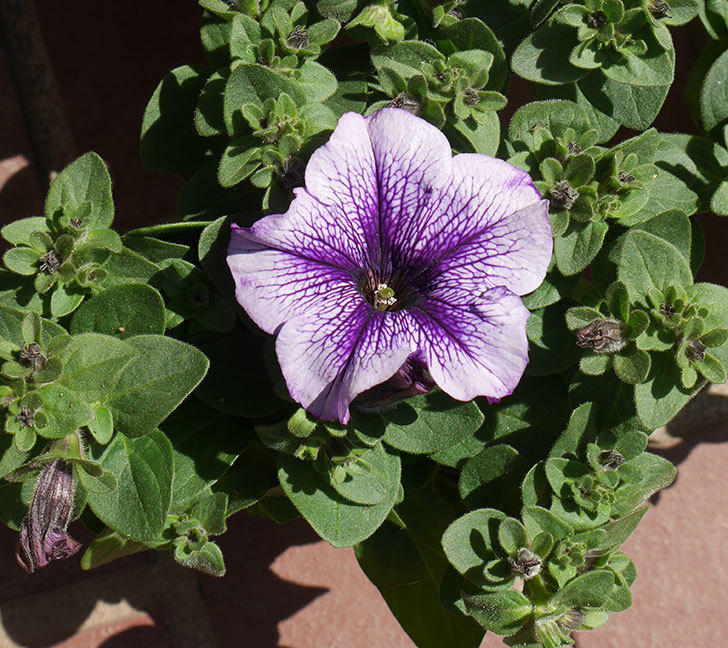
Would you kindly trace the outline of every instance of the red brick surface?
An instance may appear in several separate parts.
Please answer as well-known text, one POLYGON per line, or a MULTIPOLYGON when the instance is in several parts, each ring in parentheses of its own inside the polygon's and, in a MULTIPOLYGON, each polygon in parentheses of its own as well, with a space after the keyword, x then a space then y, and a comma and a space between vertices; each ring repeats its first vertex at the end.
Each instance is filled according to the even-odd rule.
POLYGON ((156 619, 146 613, 141 613, 128 618, 118 620, 107 625, 80 633, 67 640, 55 645, 55 648, 176 648, 166 623, 158 618, 156 619))
POLYGON ((229 532, 218 540, 226 558, 228 573, 222 580, 201 576, 204 595, 208 604, 219 647, 224 648, 279 646, 289 648, 362 648, 367 647, 410 648, 414 645, 397 624, 377 590, 362 573, 351 549, 334 549, 324 542, 301 520, 281 526, 267 519, 252 518, 242 515, 232 519, 229 532))

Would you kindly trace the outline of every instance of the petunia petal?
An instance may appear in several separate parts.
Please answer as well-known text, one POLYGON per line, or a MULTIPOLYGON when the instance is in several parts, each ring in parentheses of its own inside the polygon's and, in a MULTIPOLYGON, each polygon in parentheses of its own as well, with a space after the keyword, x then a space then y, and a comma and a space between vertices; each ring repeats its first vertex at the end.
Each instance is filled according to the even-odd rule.
POLYGON ((450 144, 441 131, 432 125, 404 110, 386 107, 367 118, 366 124, 373 148, 378 186, 382 263, 398 265, 397 251, 411 243, 411 236, 421 234, 422 226, 418 218, 434 193, 440 191, 449 184, 452 161, 450 144))
MULTIPOLYGON (((453 158, 451 175, 447 184, 433 192, 431 199, 420 212, 413 214, 402 236, 398 257, 402 259, 401 263, 420 268, 431 264, 486 230, 530 205, 541 202, 540 193, 535 189, 529 176, 523 171, 503 161, 478 154, 461 154, 453 158)), ((538 223, 538 237, 546 234, 550 237, 550 225, 544 215, 544 223, 538 223)))
POLYGON ((551 258, 553 242, 548 215, 548 201, 544 200, 526 206, 513 213, 506 214, 493 221, 481 232, 446 254, 436 263, 437 285, 443 288, 450 286, 470 287, 474 290, 504 286, 520 296, 536 289, 543 280, 551 258))
POLYGON ((362 299, 342 300, 328 302, 327 309, 316 316, 302 316, 287 321, 280 330, 276 345, 277 355, 291 396, 314 415, 324 420, 339 419, 343 424, 349 420, 349 404, 360 393, 387 380, 397 372, 413 351, 408 330, 406 313, 382 313, 374 311, 362 299))
POLYGON ((351 271, 360 268, 367 258, 365 240, 357 219, 353 219, 336 205, 325 205, 308 193, 306 189, 299 188, 295 190, 295 197, 286 213, 267 216, 258 221, 248 230, 250 235, 260 242, 268 246, 289 252, 305 258, 318 261, 351 271))
POLYGON ((250 230, 233 227, 227 260, 235 283, 237 300, 259 327, 269 333, 275 333, 279 326, 291 318, 307 313, 316 314, 332 301, 355 299, 361 300, 350 273, 317 260, 313 260, 273 248, 257 240, 250 230))
POLYGON ((529 313, 518 296, 503 287, 492 288, 479 295, 454 287, 441 289, 429 297, 422 310, 414 310, 411 314, 419 330, 419 347, 425 358, 431 375, 440 388, 456 399, 466 401, 478 396, 500 398, 512 393, 519 381, 528 361, 528 344, 525 328, 529 313))
MULTIPOLYGON (((329 211, 324 224, 326 234, 341 237, 335 230, 343 230, 347 239, 357 245, 356 251, 360 254, 379 247, 379 208, 374 154, 364 116, 353 113, 347 113, 341 117, 328 142, 313 153, 306 167, 305 179, 307 192, 329 211)), ((321 220, 311 222, 317 232, 323 232, 321 220)))

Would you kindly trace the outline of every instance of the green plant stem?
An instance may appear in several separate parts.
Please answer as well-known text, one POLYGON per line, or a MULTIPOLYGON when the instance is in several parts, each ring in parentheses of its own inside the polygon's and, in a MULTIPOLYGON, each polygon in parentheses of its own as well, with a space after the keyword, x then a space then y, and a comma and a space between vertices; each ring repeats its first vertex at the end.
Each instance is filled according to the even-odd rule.
POLYGON ((538 575, 527 581, 524 585, 525 592, 535 607, 543 604, 551 597, 552 593, 549 592, 541 576, 538 575))
POLYGON ((183 221, 185 222, 168 223, 139 228, 131 230, 124 235, 133 235, 152 236, 160 234, 167 234, 171 232, 199 229, 206 227, 215 221, 183 221))

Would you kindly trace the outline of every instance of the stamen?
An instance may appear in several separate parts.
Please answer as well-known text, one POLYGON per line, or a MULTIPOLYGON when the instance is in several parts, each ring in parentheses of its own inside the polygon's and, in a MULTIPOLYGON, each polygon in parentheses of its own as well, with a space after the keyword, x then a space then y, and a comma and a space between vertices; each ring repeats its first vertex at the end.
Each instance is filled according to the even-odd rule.
POLYGON ((374 294, 374 307, 379 311, 386 311, 391 306, 396 303, 397 300, 394 296, 394 290, 390 288, 384 283, 379 283, 374 294))

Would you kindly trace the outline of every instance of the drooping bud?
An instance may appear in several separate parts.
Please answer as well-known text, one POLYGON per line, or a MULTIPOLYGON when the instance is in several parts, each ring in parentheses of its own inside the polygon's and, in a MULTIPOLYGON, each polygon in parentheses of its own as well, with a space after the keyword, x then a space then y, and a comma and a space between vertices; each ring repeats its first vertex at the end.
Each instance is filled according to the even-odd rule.
POLYGON ((360 394, 352 403, 354 407, 365 412, 376 412, 389 409, 405 399, 430 392, 434 388, 435 384, 427 371, 425 363, 415 357, 409 357, 395 375, 386 381, 360 394))
POLYGON ((510 559, 512 571, 526 580, 533 578, 540 573, 542 562, 539 556, 529 549, 524 547, 519 550, 516 556, 510 559))
POLYGON ((552 206, 558 209, 570 210, 580 195, 577 190, 573 188, 571 184, 566 180, 561 180, 554 185, 549 191, 552 206))
POLYGON ((591 349, 597 353, 614 353, 619 351, 625 347, 627 343, 624 334, 624 325, 619 321, 612 319, 597 319, 576 331, 577 337, 577 345, 582 348, 587 348, 591 349))
POLYGON ((79 551, 81 544, 68 535, 67 528, 71 518, 74 495, 74 484, 71 466, 61 459, 55 459, 44 466, 35 489, 28 514, 21 526, 16 552, 17 563, 29 574, 53 561, 70 557, 79 551))

